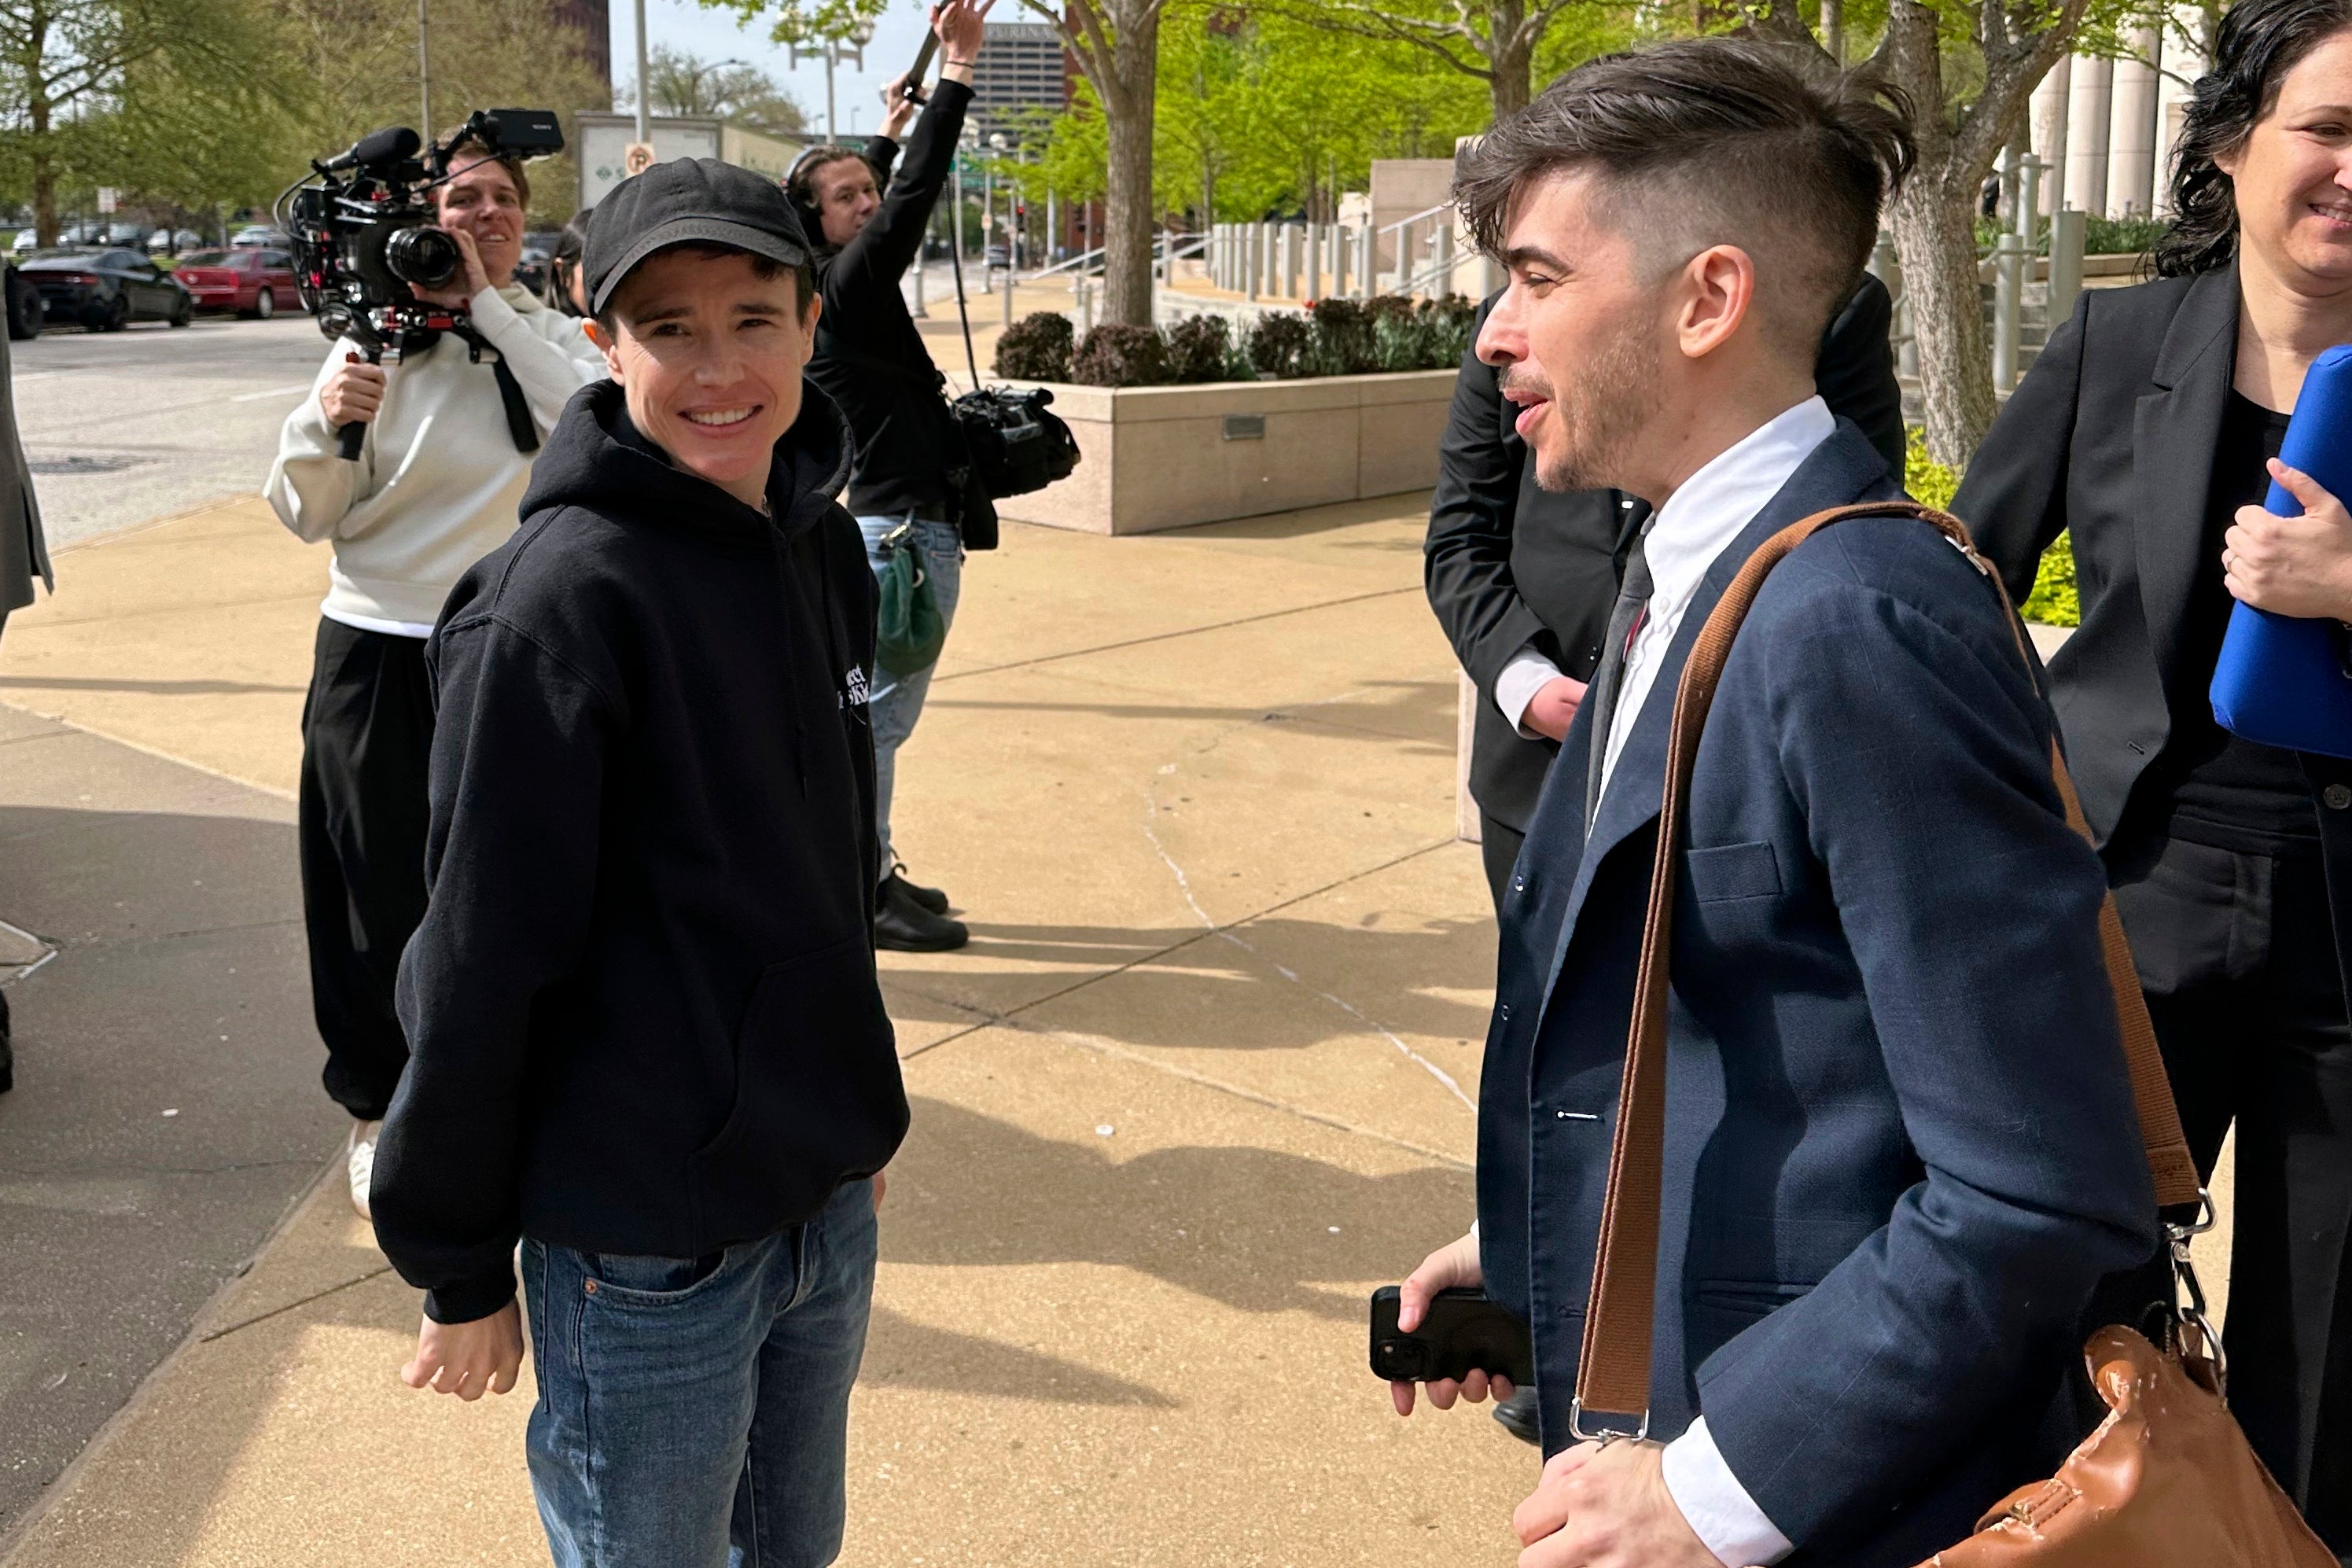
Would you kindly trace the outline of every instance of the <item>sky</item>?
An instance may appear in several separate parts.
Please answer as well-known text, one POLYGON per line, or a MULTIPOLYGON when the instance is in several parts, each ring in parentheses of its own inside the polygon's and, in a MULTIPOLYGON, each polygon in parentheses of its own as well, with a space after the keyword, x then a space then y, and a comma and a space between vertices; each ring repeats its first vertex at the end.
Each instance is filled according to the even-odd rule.
MULTIPOLYGON (((649 43, 683 50, 710 61, 739 59, 763 68, 803 106, 813 130, 822 132, 826 101, 824 61, 803 56, 798 71, 790 68, 786 48, 769 40, 767 22, 740 23, 735 11, 706 8, 691 0, 645 0, 649 43)), ((846 62, 835 73, 841 135, 869 134, 879 125, 881 85, 911 66, 926 32, 924 6, 916 0, 892 0, 865 52, 864 71, 846 62)), ((633 0, 612 0, 611 47, 616 89, 624 90, 635 73, 635 45, 633 0)), ((998 0, 990 20, 1038 20, 1020 14, 1019 0, 998 0)))

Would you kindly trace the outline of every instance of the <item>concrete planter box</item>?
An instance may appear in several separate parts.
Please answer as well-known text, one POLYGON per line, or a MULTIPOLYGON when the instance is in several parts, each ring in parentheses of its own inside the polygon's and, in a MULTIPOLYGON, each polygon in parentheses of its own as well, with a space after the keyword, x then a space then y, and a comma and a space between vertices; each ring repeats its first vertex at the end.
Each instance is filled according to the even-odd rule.
POLYGON ((997 503, 1005 518, 1084 531, 1123 536, 1423 489, 1436 481, 1439 441, 1457 374, 1451 369, 1311 379, 1118 389, 1051 383, 1055 411, 1069 423, 1084 456, 1074 475, 1055 486, 997 503))

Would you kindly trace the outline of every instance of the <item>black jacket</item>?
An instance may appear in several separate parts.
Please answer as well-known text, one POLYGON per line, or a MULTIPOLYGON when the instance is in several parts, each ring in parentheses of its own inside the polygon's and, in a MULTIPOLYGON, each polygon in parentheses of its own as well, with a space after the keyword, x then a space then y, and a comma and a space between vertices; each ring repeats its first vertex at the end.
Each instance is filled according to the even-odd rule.
MULTIPOLYGON (((1470 791, 1487 816, 1524 831, 1558 743, 1519 736, 1494 703, 1494 682, 1514 657, 1531 643, 1572 679, 1587 679, 1597 664, 1624 555, 1648 510, 1644 504, 1610 489, 1556 493, 1540 490, 1497 384, 1497 372, 1476 359, 1476 333, 1496 302, 1492 296, 1482 306, 1461 371, 1441 451, 1441 470, 1425 544, 1425 585, 1433 608, 1478 690, 1470 772, 1470 791)), ((1823 336, 1816 384, 1832 413, 1857 424, 1897 476, 1903 471, 1905 433, 1888 332, 1893 307, 1883 283, 1867 275, 1823 336)))
MULTIPOLYGON (((2212 668, 2187 668, 2179 652, 2203 539, 2210 481, 2234 371, 2241 298, 2235 265, 2207 275, 2084 292, 2018 386, 1973 460, 1953 504, 2020 604, 2032 588, 2041 555, 2062 530, 2070 532, 2082 611, 2080 628, 2049 661, 2051 689, 2086 817, 2103 848, 2110 847, 2137 784, 2171 734, 2168 693, 2210 686, 2212 668)), ((2300 760, 2320 802, 2317 816, 2341 957, 2352 927, 2352 809, 2326 806, 2328 784, 2352 784, 2352 763, 2306 754, 2300 760)))
POLYGON ((964 450, 941 390, 943 384, 900 293, 901 279, 918 258, 934 205, 949 175, 971 92, 964 84, 942 79, 909 134, 903 163, 890 173, 898 148, 879 136, 869 144, 866 157, 887 180, 879 209, 853 240, 817 264, 823 310, 809 374, 840 405, 855 435, 856 453, 845 502, 858 516, 906 513, 961 523, 967 549, 991 549, 998 543, 994 517, 982 507, 966 519, 960 491, 949 470, 961 468, 964 450))
POLYGON ((834 500, 846 460, 839 412, 815 389, 777 450, 769 518, 670 464, 631 425, 619 387, 600 382, 573 397, 538 461, 517 535, 464 574, 427 648, 437 700, 426 868, 431 902, 401 964, 396 1000, 413 1056, 389 1111, 375 1169, 373 1204, 380 1243, 438 1321, 481 1318, 509 1299, 517 1235, 590 1250, 691 1258, 772 1234, 816 1213, 840 1184, 880 1169, 904 1136, 908 1113, 872 957, 869 900, 878 862, 864 669, 872 663, 875 589, 855 523, 834 500))

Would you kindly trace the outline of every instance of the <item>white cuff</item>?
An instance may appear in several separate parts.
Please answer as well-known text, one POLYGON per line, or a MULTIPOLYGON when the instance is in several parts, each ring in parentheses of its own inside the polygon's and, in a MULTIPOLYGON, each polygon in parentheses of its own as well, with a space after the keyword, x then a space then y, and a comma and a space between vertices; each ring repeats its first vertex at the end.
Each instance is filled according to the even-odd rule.
POLYGON ((1793 1551, 1793 1545, 1755 1502, 1724 1459, 1701 1415, 1682 1436, 1667 1445, 1662 1456, 1664 1480, 1671 1497, 1696 1534, 1727 1568, 1755 1568, 1776 1563, 1793 1551))
POLYGON ((1551 660, 1530 647, 1517 654, 1496 679, 1494 699, 1498 709, 1523 738, 1533 739, 1541 738, 1521 722, 1528 705, 1543 687, 1564 674, 1551 660))

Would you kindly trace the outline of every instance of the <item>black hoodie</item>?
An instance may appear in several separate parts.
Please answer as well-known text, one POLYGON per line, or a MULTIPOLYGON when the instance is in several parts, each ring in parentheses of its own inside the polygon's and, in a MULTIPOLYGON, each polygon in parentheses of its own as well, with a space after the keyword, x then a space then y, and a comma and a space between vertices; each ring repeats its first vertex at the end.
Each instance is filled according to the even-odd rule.
POLYGON ((693 1258, 771 1235, 814 1215, 841 1183, 878 1171, 904 1136, 908 1112, 873 963, 869 901, 877 873, 872 749, 862 673, 873 660, 873 584, 856 524, 835 500, 847 468, 846 433, 835 405, 807 383, 802 415, 776 448, 768 517, 677 468, 632 426, 619 387, 603 381, 574 395, 537 462, 518 533, 459 580, 426 650, 438 703, 430 778, 429 908, 400 965, 397 1004, 412 1053, 378 1146, 372 1201, 381 1246, 440 1322, 486 1317, 511 1298, 517 1235, 593 1251, 693 1258))

